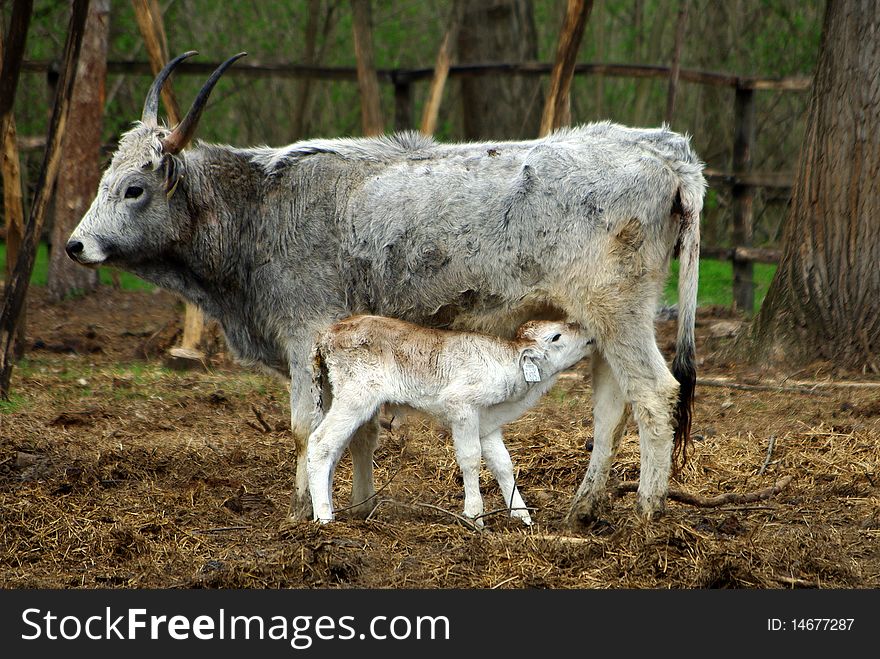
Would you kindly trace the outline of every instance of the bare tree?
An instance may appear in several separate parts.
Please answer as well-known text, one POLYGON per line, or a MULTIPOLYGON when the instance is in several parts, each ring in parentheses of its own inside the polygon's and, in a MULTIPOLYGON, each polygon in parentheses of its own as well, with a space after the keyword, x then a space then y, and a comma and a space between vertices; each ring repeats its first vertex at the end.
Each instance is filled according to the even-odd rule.
MULTIPOLYGON (((543 101, 541 93, 540 80, 536 77, 477 76, 461 78, 464 137, 468 139, 508 139, 535 136, 538 132, 543 101)), ((469 0, 465 5, 461 28, 458 34, 458 58, 461 63, 520 62, 531 61, 537 59, 537 39, 531 0, 469 0)))
POLYGON ((571 124, 570 101, 570 89, 577 55, 586 23, 592 9, 593 0, 568 0, 564 20, 560 31, 554 65, 551 76, 549 91, 542 115, 539 135, 543 137, 555 129, 571 124))
POLYGON ((740 340, 740 348, 752 359, 769 359, 794 366, 817 358, 832 360, 838 365, 879 371, 880 332, 880 204, 880 76, 880 5, 874 2, 828 2, 825 13, 818 65, 811 92, 806 132, 794 193, 783 231, 783 257, 760 312, 749 333, 740 340))
POLYGON ((423 134, 430 135, 435 132, 441 102, 453 55, 457 34, 460 27, 462 4, 462 0, 455 0, 452 7, 447 28, 442 38, 435 63, 434 74, 431 81, 420 124, 420 130, 423 134))
POLYGON ((60 169, 55 189, 54 220, 51 235, 52 248, 49 258, 47 285, 50 300, 59 301, 74 293, 95 291, 99 283, 97 270, 81 267, 68 258, 63 248, 69 235, 91 204, 100 179, 100 154, 105 93, 106 67, 109 20, 109 0, 91 0, 69 114, 68 124, 62 144, 62 157, 66 165, 60 169))
POLYGON ((381 111, 378 81, 375 70, 372 39, 372 27, 371 8, 369 0, 351 0, 353 15, 353 25, 355 52, 357 61, 358 81, 360 91, 362 123, 364 135, 378 135, 384 133, 384 127, 381 111))
MULTIPOLYGON (((66 126, 88 10, 89 0, 73 0, 61 74, 50 123, 46 148, 36 193, 22 239, 21 247, 13 274, 6 286, 0 311, 0 398, 8 398, 10 382, 13 366, 15 332, 24 306, 40 235, 51 191, 54 186, 61 160, 61 143, 66 126)), ((11 107, 18 79, 17 66, 14 75, 7 76, 7 64, 16 58, 4 58, 3 70, 0 74, 0 90, 9 95, 0 94, 0 117, 5 128, 7 112, 11 107)), ((13 12, 14 20, 18 7, 26 5, 25 30, 31 11, 31 2, 16 2, 13 12)))
MULTIPOLYGON (((24 232, 24 209, 20 159, 17 144, 17 132, 12 110, 15 92, 9 87, 13 82, 13 78, 17 79, 32 8, 30 2, 18 3, 10 28, 12 38, 9 55, 15 60, 12 64, 15 71, 7 70, 2 75, 3 81, 0 85, 6 95, 4 104, 0 110, 0 140, 2 140, 2 154, 0 154, 0 169, 3 181, 3 204, 6 232, 6 263, 5 282, 11 281, 24 232)), ((21 310, 13 343, 13 357, 18 360, 23 355, 25 335, 25 309, 21 310)), ((4 61, 2 31, 0 29, 0 69, 4 61)))

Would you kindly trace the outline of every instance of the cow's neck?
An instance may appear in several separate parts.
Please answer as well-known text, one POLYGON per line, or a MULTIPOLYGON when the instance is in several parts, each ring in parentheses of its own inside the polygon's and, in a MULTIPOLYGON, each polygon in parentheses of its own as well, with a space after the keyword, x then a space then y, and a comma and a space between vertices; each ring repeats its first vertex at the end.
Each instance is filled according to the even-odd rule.
POLYGON ((181 225, 186 227, 177 243, 168 250, 157 263, 147 265, 143 276, 175 292, 200 307, 220 322, 233 349, 244 361, 262 363, 276 370, 284 369, 282 349, 260 335, 266 320, 259 317, 259 305, 247 285, 253 273, 271 260, 266 241, 258 236, 271 233, 260 213, 262 175, 245 151, 209 145, 202 145, 186 153, 185 177, 171 200, 173 211, 187 216, 181 225))

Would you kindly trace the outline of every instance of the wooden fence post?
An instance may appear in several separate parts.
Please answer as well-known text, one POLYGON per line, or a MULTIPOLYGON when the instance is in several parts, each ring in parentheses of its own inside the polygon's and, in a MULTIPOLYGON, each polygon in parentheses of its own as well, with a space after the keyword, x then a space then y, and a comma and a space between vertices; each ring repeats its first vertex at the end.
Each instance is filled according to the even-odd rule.
MULTIPOLYGON (((170 58, 161 10, 156 0, 132 0, 138 25, 147 50, 153 75, 157 75, 170 58)), ((187 303, 185 307, 184 329, 181 345, 170 349, 166 358, 167 365, 177 368, 204 366, 204 356, 199 348, 204 330, 204 313, 195 305, 187 303)), ((161 91, 164 106, 172 125, 177 125, 181 120, 179 108, 172 87, 166 83, 161 91)))
MULTIPOLYGON (((60 165, 61 143, 65 130, 89 4, 89 0, 74 0, 65 48, 62 73, 49 128, 47 143, 39 180, 13 275, 5 288, 0 316, 0 397, 7 400, 13 365, 13 355, 14 333, 24 305, 45 215, 60 165)), ((6 89, 5 70, 0 76, 0 88, 6 89)), ((11 88, 13 96, 18 76, 17 71, 11 88)), ((30 3, 21 3, 28 4, 28 16, 30 13, 30 3)))
POLYGON ((411 130, 413 126, 413 92, 412 83, 408 75, 395 75, 393 79, 395 108, 394 121, 394 127, 395 131, 411 130))
MULTIPOLYGON (((733 162, 732 168, 737 181, 741 181, 742 176, 751 172, 752 150, 755 138, 755 106, 753 89, 737 85, 735 95, 733 162)), ((753 242, 753 186, 736 181, 732 187, 733 221, 731 240, 734 247, 751 247, 753 242)), ((735 248, 732 260, 734 308, 748 314, 753 313, 754 305, 753 262, 737 259, 735 248)))

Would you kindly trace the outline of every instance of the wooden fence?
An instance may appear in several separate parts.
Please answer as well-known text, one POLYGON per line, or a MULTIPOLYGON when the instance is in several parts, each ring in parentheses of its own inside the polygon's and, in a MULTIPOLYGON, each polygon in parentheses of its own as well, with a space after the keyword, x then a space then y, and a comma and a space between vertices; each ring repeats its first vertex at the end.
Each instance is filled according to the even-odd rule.
MULTIPOLYGON (((695 84, 730 88, 734 93, 734 110, 732 171, 707 169, 705 173, 710 185, 722 185, 731 189, 733 213, 730 248, 703 246, 702 255, 731 261, 733 268, 733 299, 737 310, 752 313, 754 306, 753 262, 774 263, 779 261, 779 250, 753 247, 753 198, 755 188, 791 189, 794 177, 789 173, 764 173, 752 171, 752 153, 756 137, 755 92, 766 90, 801 92, 810 89, 811 77, 748 77, 708 71, 680 69, 676 72, 680 80, 695 84)), ((358 70, 354 67, 322 67, 291 64, 263 64, 243 61, 226 71, 225 76, 284 78, 357 82, 358 70)), ((413 84, 429 81, 434 74, 434 68, 413 69, 377 69, 378 82, 393 85, 395 107, 393 125, 395 130, 412 129, 415 125, 413 106, 413 84)), ((548 76, 554 65, 545 63, 492 63, 488 64, 464 64, 450 67, 448 73, 451 78, 482 76, 548 76)), ((669 79, 673 73, 670 67, 662 66, 600 63, 582 63, 575 66, 574 75, 592 75, 633 78, 669 79)), ((149 62, 109 61, 107 68, 108 74, 153 76, 149 62)), ((179 66, 175 74, 208 76, 220 62, 186 62, 179 66)), ((22 71, 49 73, 54 65, 48 61, 27 61, 22 64, 22 71)), ((44 139, 21 137, 21 150, 43 147, 44 139)))

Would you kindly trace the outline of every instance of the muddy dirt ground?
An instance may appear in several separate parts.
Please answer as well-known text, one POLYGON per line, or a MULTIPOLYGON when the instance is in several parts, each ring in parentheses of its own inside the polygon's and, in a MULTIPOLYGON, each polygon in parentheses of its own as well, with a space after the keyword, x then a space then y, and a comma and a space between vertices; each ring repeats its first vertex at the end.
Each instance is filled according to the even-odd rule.
MULTIPOLYGON (((795 373, 747 372, 718 353, 739 321, 720 310, 702 310, 698 322, 700 377, 715 384, 697 386, 694 452, 671 487, 706 499, 757 492, 781 483, 782 489, 768 498, 706 507, 671 500, 663 518, 646 524, 634 512, 635 494, 621 491, 610 497, 602 518, 588 528, 568 529, 562 519, 588 462, 592 428, 588 363, 567 374, 541 404, 508 429, 506 436, 525 501, 534 508, 535 527, 526 528, 500 513, 487 516, 485 531, 474 532, 454 516, 462 507, 462 487, 448 435, 418 418, 383 432, 376 457, 377 507, 366 521, 341 512, 337 523, 322 527, 306 521, 282 529, 295 467, 284 382, 233 364, 216 329, 209 340, 207 370, 180 372, 162 366, 162 355, 179 340, 182 306, 168 293, 124 292, 106 288, 99 295, 49 306, 34 288, 29 311, 26 359, 14 370, 11 401, 0 403, 0 580, 2 587, 259 588, 272 587, 369 588, 879 588, 880 577, 880 387, 830 386, 828 380, 870 382, 870 376, 835 372, 828 364, 795 373), (718 386, 725 377, 747 388, 718 386)), ((631 420, 612 474, 616 483, 638 479, 638 438, 631 420)), ((336 475, 336 507, 347 506, 351 465, 345 457, 336 475)), ((494 482, 485 470, 481 482, 488 511, 504 507, 494 482)), ((667 355, 672 345, 674 321, 659 321, 658 337, 667 355)))

